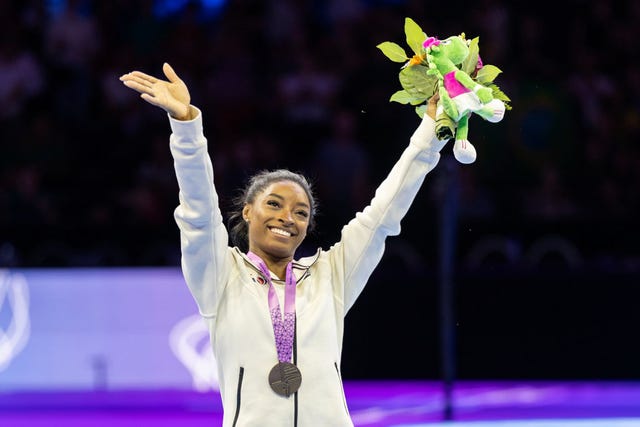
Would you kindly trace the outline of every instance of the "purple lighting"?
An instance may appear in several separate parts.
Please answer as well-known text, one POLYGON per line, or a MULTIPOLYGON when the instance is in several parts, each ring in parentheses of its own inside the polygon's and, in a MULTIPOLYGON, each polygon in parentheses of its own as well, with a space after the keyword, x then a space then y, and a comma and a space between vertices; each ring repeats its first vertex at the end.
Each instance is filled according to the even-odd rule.
MULTIPOLYGON (((455 425, 462 427, 534 426, 549 427, 627 427, 640 425, 640 383, 621 382, 477 382, 462 381, 456 385, 454 394, 455 412, 455 425)), ((49 425, 126 427, 140 425, 196 427, 219 425, 222 417, 220 401, 217 392, 198 392, 183 390, 133 390, 112 392, 41 392, 3 393, 0 402, 0 426, 43 427, 48 419, 49 425)), ((345 390, 354 424, 359 427, 401 427, 438 426, 442 421, 443 394, 441 384, 435 381, 346 381, 345 390)))

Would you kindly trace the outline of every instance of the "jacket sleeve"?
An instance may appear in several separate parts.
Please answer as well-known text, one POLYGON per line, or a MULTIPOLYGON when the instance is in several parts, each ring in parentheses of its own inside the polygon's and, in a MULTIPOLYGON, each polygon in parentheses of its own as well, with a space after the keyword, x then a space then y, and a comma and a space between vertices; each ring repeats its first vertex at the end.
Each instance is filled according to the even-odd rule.
POLYGON ((198 306, 201 315, 208 317, 215 317, 218 298, 221 293, 229 275, 230 255, 228 248, 228 236, 218 204, 218 198, 214 185, 212 162, 207 151, 207 141, 203 134, 202 115, 197 108, 197 116, 191 121, 179 121, 169 117, 172 133, 170 137, 170 146, 179 189, 179 206, 175 209, 174 216, 179 229, 182 255, 181 262, 184 278, 198 306))
POLYGON ((333 267, 333 282, 335 297, 342 300, 345 315, 362 291, 367 281, 383 255, 386 236, 399 235, 401 229, 400 222, 407 212, 427 174, 436 166, 440 158, 439 152, 446 142, 438 140, 435 136, 435 122, 426 115, 413 134, 408 145, 386 178, 377 189, 371 203, 343 228, 340 241, 329 249, 330 262, 333 267))

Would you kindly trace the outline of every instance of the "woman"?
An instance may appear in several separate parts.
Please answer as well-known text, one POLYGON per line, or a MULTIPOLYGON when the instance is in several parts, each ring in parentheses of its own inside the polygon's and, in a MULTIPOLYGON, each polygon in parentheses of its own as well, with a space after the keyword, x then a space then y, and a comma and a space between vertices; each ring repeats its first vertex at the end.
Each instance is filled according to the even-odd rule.
POLYGON ((224 410, 223 426, 352 426, 343 390, 340 369, 344 317, 357 298, 382 255, 386 236, 400 234, 400 224, 427 173, 437 165, 443 143, 435 138, 435 99, 430 100, 427 114, 411 138, 410 143, 377 191, 371 203, 343 228, 340 241, 327 250, 319 249, 314 256, 295 260, 294 255, 313 223, 316 203, 305 177, 285 170, 261 173, 253 177, 245 191, 238 210, 231 218, 240 220, 231 230, 235 243, 248 249, 247 253, 228 245, 228 236, 219 207, 200 111, 191 104, 187 87, 168 64, 163 65, 168 82, 134 70, 120 78, 126 86, 140 93, 143 100, 168 112, 172 132, 170 142, 180 193, 175 216, 181 235, 183 273, 201 314, 208 322, 211 342, 217 363, 220 389, 224 410))

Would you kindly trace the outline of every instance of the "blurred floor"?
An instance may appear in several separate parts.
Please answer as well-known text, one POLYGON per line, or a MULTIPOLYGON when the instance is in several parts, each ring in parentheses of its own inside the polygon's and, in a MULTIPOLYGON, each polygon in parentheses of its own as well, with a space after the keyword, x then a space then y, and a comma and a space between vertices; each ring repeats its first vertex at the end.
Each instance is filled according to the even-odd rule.
MULTIPOLYGON (((460 427, 623 427, 640 426, 640 382, 461 382, 456 384, 454 392, 454 422, 443 422, 442 412, 444 397, 441 385, 437 382, 386 381, 351 381, 344 384, 354 425, 365 427, 409 427, 454 425, 460 427)), ((217 394, 180 391, 122 391, 118 392, 0 393, 0 426, 5 427, 135 427, 149 426, 160 427, 209 427, 221 425, 221 406, 217 394)))

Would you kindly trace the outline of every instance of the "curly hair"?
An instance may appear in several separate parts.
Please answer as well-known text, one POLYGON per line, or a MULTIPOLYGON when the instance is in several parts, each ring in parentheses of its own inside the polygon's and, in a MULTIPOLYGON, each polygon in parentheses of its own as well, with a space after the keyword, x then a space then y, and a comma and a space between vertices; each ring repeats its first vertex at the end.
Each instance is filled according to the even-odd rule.
POLYGON ((233 200, 233 204, 229 216, 228 227, 231 243, 244 252, 248 251, 248 224, 244 221, 243 214, 244 205, 253 203, 258 195, 270 185, 277 182, 289 181, 299 185, 305 192, 309 200, 310 206, 308 231, 313 231, 315 224, 315 219, 317 204, 312 186, 308 180, 303 175, 284 169, 278 169, 276 170, 267 170, 261 171, 252 176, 245 187, 241 190, 240 195, 233 200))

